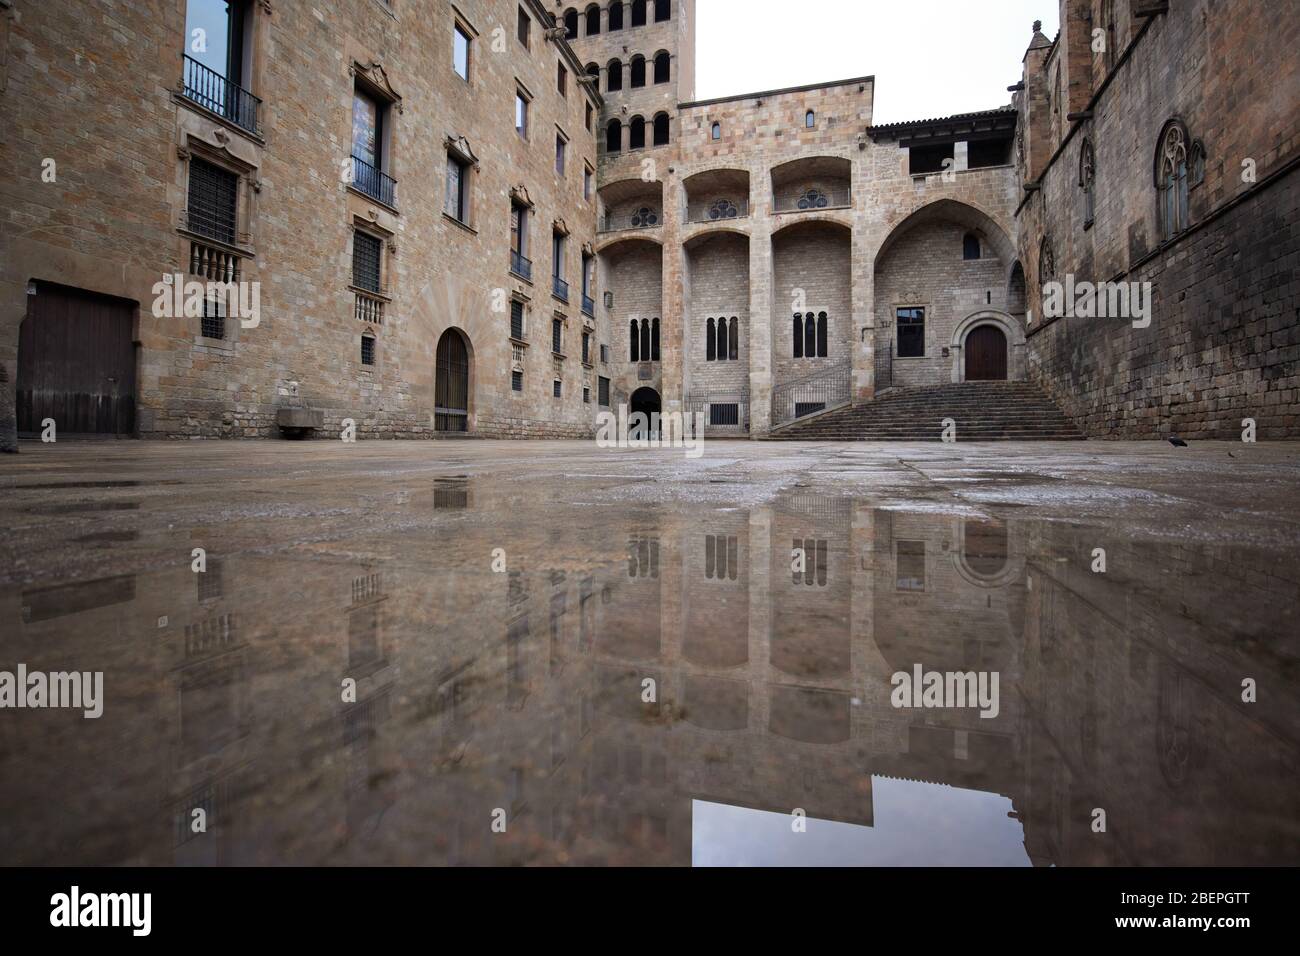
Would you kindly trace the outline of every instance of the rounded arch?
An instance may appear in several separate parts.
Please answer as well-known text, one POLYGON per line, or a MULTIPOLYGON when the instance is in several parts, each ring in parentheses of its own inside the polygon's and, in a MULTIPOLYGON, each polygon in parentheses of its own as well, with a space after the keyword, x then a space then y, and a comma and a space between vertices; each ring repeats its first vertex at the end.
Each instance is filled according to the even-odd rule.
POLYGON ((875 256, 876 262, 880 263, 894 244, 915 226, 925 223, 944 220, 955 222, 980 235, 985 245, 989 246, 1002 262, 1009 263, 1017 259, 1016 250, 1006 230, 984 210, 972 203, 945 198, 940 198, 923 204, 912 210, 893 225, 875 256))
POLYGON ((1007 522, 992 519, 971 517, 957 519, 956 537, 957 545, 951 554, 954 568, 963 579, 977 587, 989 589, 1007 587, 1019 580, 1024 567, 1024 556, 1014 554, 1011 529, 1007 522))
POLYGON ((670 144, 670 119, 666 111, 655 114, 652 124, 652 142, 654 146, 661 146, 670 144))
POLYGON ((633 414, 641 412, 647 415, 662 413, 662 403, 660 394, 655 388, 648 386, 642 386, 634 391, 629 398, 629 412, 633 414))
POLYGON ((991 326, 996 328, 1005 336, 1007 352, 1006 378, 1011 381, 1021 380, 1025 377, 1024 356, 1026 341, 1023 324, 1010 314, 996 310, 986 309, 968 315, 955 326, 949 345, 950 351, 953 357, 952 382, 957 383, 967 381, 965 347, 971 332, 982 326, 991 326))
POLYGON ((565 32, 565 39, 571 41, 578 39, 579 34, 578 27, 578 12, 573 7, 565 10, 562 17, 562 21, 565 32))
POLYGON ((633 0, 631 15, 631 27, 646 26, 647 4, 647 0, 633 0))
POLYGON ((646 144, 645 129, 645 118, 639 115, 635 115, 629 120, 628 127, 628 149, 639 149, 644 148, 646 144))
POLYGON ((620 120, 616 118, 610 120, 606 127, 606 142, 605 147, 607 153, 621 152, 622 146, 622 124, 620 120))
POLYGON ((637 54, 632 57, 629 64, 629 86, 632 88, 640 88, 646 86, 646 61, 643 55, 637 54))
POLYGON ((434 385, 434 431, 467 432, 471 430, 473 418, 472 398, 474 393, 474 356, 472 344, 467 333, 457 326, 449 326, 440 335, 436 349, 434 385))
POLYGON ((606 91, 609 92, 621 91, 623 87, 623 65, 621 60, 617 58, 613 58, 608 61, 606 67, 606 91))
POLYGON ((601 34, 601 19, 600 6, 592 2, 585 10, 585 29, 587 37, 601 34))
POLYGON ((807 229, 815 224, 832 227, 832 231, 843 234, 844 238, 851 239, 852 231, 851 217, 845 212, 824 212, 803 214, 782 225, 771 234, 771 238, 775 240, 779 237, 796 234, 807 229))
POLYGON ((653 84, 660 84, 667 83, 670 81, 671 69, 671 58, 669 52, 665 50, 660 50, 653 55, 653 84))

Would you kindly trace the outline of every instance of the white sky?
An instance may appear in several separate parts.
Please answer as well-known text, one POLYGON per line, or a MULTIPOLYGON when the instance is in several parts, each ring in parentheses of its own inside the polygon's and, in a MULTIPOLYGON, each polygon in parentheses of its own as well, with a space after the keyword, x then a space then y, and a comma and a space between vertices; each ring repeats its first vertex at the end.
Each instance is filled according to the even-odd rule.
POLYGON ((733 0, 697 0, 697 55, 696 100, 872 75, 876 77, 873 123, 880 124, 996 108, 1011 103, 1007 87, 1020 80, 1022 59, 1031 39, 1033 20, 1043 20, 1043 33, 1052 40, 1057 30, 1059 0, 733 0))

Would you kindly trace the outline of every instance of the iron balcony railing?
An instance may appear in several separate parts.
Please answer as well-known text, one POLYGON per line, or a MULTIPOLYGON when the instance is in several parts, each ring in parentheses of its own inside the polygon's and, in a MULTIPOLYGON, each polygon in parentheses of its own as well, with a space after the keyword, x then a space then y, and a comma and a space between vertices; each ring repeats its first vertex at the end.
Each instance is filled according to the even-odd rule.
POLYGON ((523 279, 531 281, 532 273, 532 261, 513 249, 510 252, 510 271, 523 279))
POLYGON ((847 183, 842 185, 810 188, 797 193, 781 192, 774 196, 774 213, 796 212, 812 212, 821 209, 843 208, 850 206, 852 201, 851 188, 847 183))
POLYGON ((662 214, 657 210, 644 208, 628 214, 616 215, 608 215, 598 223, 598 231, 602 233, 624 231, 634 229, 661 229, 663 219, 662 214))
POLYGON ((581 299, 581 309, 583 313, 593 318, 595 317, 595 309, 594 298, 583 292, 581 299))
POLYGON ((772 389, 772 425, 780 425, 804 416, 847 404, 851 396, 851 362, 846 360, 793 381, 781 384, 772 389))
POLYGON ((557 298, 566 303, 569 301, 569 286, 567 282, 559 276, 553 276, 553 293, 557 298))
POLYGON ((688 204, 687 217, 687 222, 691 223, 710 222, 721 222, 729 219, 744 218, 749 217, 748 199, 732 200, 712 200, 688 204))
POLYGON ((216 71, 185 54, 183 72, 183 92, 186 98, 255 135, 260 135, 258 125, 258 110, 260 99, 216 71))
POLYGON ((352 155, 353 186, 362 193, 390 207, 395 208, 395 180, 363 159, 352 155))

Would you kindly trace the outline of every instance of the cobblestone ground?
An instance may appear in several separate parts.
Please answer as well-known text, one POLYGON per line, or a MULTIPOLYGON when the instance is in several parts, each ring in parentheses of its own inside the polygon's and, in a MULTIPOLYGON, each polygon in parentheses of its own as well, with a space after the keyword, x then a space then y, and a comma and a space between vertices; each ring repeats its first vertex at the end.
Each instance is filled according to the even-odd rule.
POLYGON ((1300 445, 1285 443, 806 444, 710 441, 698 460, 678 450, 604 450, 589 442, 148 442, 22 443, 20 455, 0 457, 0 863, 563 863, 1166 864, 1294 862, 1300 558, 1300 445))

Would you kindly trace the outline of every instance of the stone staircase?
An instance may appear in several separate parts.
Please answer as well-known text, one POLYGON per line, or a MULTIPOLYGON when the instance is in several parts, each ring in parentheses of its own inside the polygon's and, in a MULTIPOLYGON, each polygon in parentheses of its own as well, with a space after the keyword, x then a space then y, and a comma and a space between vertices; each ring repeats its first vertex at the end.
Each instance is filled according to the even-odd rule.
POLYGON ((875 401, 856 406, 846 406, 792 422, 774 429, 769 437, 775 440, 843 441, 940 440, 945 417, 956 421, 956 441, 1082 440, 1085 436, 1033 382, 963 382, 927 388, 902 388, 890 391, 875 401))

